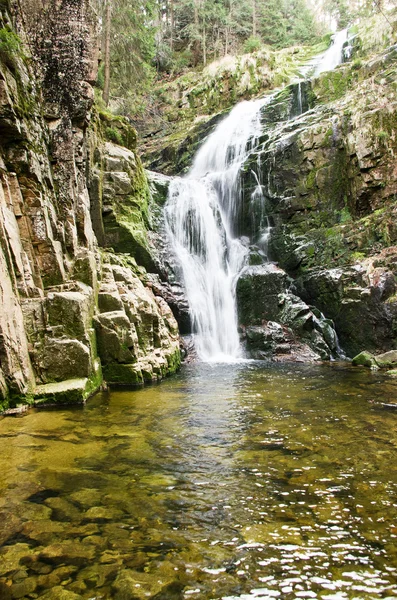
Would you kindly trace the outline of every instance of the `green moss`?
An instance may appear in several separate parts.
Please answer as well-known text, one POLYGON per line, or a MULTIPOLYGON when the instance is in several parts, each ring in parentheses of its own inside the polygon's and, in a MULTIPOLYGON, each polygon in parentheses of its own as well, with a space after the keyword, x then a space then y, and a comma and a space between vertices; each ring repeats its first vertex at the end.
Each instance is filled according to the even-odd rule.
POLYGON ((181 365, 181 354, 179 349, 178 349, 172 354, 167 356, 168 370, 166 374, 169 375, 176 373, 179 369, 181 365))
POLYGON ((133 386, 142 385, 144 381, 141 369, 136 365, 112 363, 103 367, 103 373, 105 381, 110 385, 127 385, 133 386))
POLYGON ((359 262, 365 259, 365 254, 361 252, 353 252, 351 255, 351 260, 354 262, 359 262))
POLYGON ((17 59, 25 59, 26 57, 23 51, 23 47, 22 42, 17 34, 13 31, 6 27, 0 28, 0 60, 8 67, 13 70, 17 67, 17 59))
POLYGON ((117 129, 113 127, 106 127, 104 131, 105 135, 105 136, 107 140, 120 145, 123 145, 123 138, 121 132, 117 129))
POLYGON ((316 169, 312 169, 309 173, 306 180, 306 186, 308 190, 309 190, 314 188, 316 184, 316 169))
POLYGON ((343 65, 335 70, 325 72, 313 81, 313 90, 318 102, 328 102, 337 100, 344 96, 351 88, 353 84, 357 79, 356 71, 349 65, 343 65))

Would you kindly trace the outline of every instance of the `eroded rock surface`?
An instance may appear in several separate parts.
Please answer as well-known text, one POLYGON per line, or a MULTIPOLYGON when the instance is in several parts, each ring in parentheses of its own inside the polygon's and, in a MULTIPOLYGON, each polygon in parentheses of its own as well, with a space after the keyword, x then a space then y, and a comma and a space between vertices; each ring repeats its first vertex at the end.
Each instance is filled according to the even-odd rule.
POLYGON ((87 0, 66 1, 47 0, 39 4, 28 1, 18 8, 2 3, 1 25, 17 29, 21 39, 20 51, 8 57, 2 54, 0 65, 0 298, 0 410, 21 402, 81 402, 103 383, 102 365, 112 381, 124 384, 155 380, 175 370, 179 364, 179 341, 177 325, 167 304, 152 291, 145 269, 156 271, 153 248, 148 239, 150 189, 140 161, 135 152, 136 136, 129 124, 119 123, 127 148, 105 141, 106 126, 93 109, 93 89, 98 61, 96 19, 87 0), (114 340, 111 353, 104 331, 114 340), (101 248, 124 253, 124 259, 101 248), (111 371, 113 362, 118 376, 111 371), (121 365, 128 365, 123 374, 121 365), (108 318, 116 313, 120 318, 108 318))

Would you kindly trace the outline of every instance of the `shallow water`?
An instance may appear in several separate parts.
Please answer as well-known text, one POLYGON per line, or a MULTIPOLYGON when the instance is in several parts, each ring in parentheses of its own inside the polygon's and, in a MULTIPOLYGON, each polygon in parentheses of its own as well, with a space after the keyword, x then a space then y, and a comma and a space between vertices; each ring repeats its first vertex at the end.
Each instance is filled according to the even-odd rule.
POLYGON ((38 411, 0 421, 0 598, 92 599, 111 598, 118 600, 153 598, 157 600, 241 598, 317 598, 338 599, 397 598, 397 410, 397 382, 385 376, 340 364, 317 366, 267 367, 254 363, 226 365, 194 365, 156 387, 97 395, 84 408, 38 411))

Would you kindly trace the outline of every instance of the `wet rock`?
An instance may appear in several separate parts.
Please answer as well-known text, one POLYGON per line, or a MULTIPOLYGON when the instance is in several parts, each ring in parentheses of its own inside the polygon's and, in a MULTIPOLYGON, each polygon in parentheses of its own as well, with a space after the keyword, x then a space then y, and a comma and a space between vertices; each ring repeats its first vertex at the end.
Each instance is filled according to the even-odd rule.
POLYGON ((51 508, 53 512, 53 519, 60 521, 78 521, 82 519, 82 514, 76 506, 69 502, 65 499, 60 497, 55 497, 51 498, 47 498, 44 503, 51 508))
POLYGON ((23 598, 34 592, 36 590, 37 584, 36 578, 32 577, 28 577, 20 582, 13 584, 11 588, 12 598, 23 598))
POLYGON ((71 499, 79 504, 84 507, 97 506, 99 501, 101 497, 101 493, 97 489, 93 488, 87 488, 80 490, 73 493, 70 496, 71 499))
POLYGON ((170 576, 160 578, 156 572, 152 574, 129 570, 123 570, 117 577, 112 587, 115 600, 143 600, 147 598, 153 598, 158 594, 165 594, 167 589, 172 583, 170 576))
POLYGON ((270 263, 265 265, 258 265, 245 268, 242 272, 237 283, 236 289, 238 314, 240 324, 245 325, 260 325, 263 320, 277 320, 280 311, 279 306, 279 294, 284 293, 288 285, 288 277, 285 271, 270 263))
POLYGON ((31 547, 27 544, 22 543, 18 543, 11 546, 7 546, 0 550, 0 557, 2 574, 6 575, 7 574, 14 571, 17 571, 25 561, 29 561, 32 557, 33 553, 31 547))
POLYGON ((359 354, 353 358, 352 363, 355 366, 363 366, 368 367, 372 369, 376 369, 379 368, 375 356, 368 352, 364 351, 359 354))
POLYGON ((0 598, 3 600, 12 600, 12 598, 11 585, 8 585, 4 582, 0 581, 0 598))
POLYGON ((240 324, 243 330, 249 352, 253 358, 271 358, 272 354, 285 356, 289 355, 291 360, 297 360, 301 351, 303 360, 314 360, 318 359, 329 360, 332 355, 337 352, 337 337, 331 321, 325 320, 322 314, 309 306, 300 298, 288 291, 290 280, 285 272, 272 264, 249 267, 244 270, 237 284, 237 302, 240 324))
POLYGON ((93 521, 116 521, 122 517, 124 513, 122 511, 112 507, 95 506, 88 509, 84 514, 84 518, 93 521))
POLYGON ((387 352, 376 356, 375 358, 376 362, 380 368, 388 368, 390 369, 397 366, 397 350, 394 350, 387 352))
POLYGON ((341 346, 347 353, 354 356, 365 347, 371 352, 376 353, 380 350, 388 350, 394 345, 393 324, 397 318, 397 306, 393 302, 381 300, 381 292, 378 288, 376 282, 371 280, 369 271, 363 267, 341 269, 315 269, 299 278, 297 282, 297 288, 300 296, 307 302, 314 305, 335 323, 341 346))
POLYGON ((102 564, 95 564, 85 568, 78 573, 78 580, 86 582, 87 586, 97 589, 101 587, 106 584, 109 580, 113 579, 119 569, 118 565, 114 564, 110 565, 102 564))
POLYGON ((168 191, 169 186, 172 180, 172 177, 159 173, 152 171, 146 170, 146 173, 150 187, 152 195, 152 197, 157 204, 161 206, 164 205, 167 199, 168 191))
POLYGON ((44 521, 30 521, 24 524, 22 531, 25 536, 43 545, 50 543, 53 539, 55 535, 64 533, 65 528, 63 524, 52 521, 42 520, 44 521))
POLYGON ((90 546, 82 544, 76 541, 71 541, 69 542, 62 542, 53 544, 48 546, 41 551, 39 557, 40 560, 54 564, 68 563, 72 565, 82 565, 93 559, 95 555, 95 549, 90 546))

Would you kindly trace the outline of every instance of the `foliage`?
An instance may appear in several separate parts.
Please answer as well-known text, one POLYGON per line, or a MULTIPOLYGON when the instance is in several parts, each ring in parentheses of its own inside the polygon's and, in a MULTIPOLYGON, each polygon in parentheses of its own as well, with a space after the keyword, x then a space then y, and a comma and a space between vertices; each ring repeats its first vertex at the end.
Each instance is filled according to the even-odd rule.
POLYGON ((0 29, 0 58, 2 62, 11 68, 15 68, 16 62, 17 57, 23 58, 22 43, 19 37, 11 30, 5 27, 0 29))
MULTIPOLYGON (((111 105, 114 110, 123 114, 139 113, 144 102, 143 98, 151 86, 155 75, 154 61, 155 51, 155 0, 142 0, 135 2, 128 0, 107 0, 111 5, 110 40, 110 89, 111 105)), ((102 46, 104 46, 106 33, 106 0, 97 0, 96 8, 102 22, 102 46)), ((104 82, 104 65, 100 66, 97 82, 98 87, 103 88, 104 82)))
POLYGON ((244 46, 244 53, 251 53, 257 51, 261 46, 261 41, 258 37, 254 36, 251 36, 245 41, 244 46))

